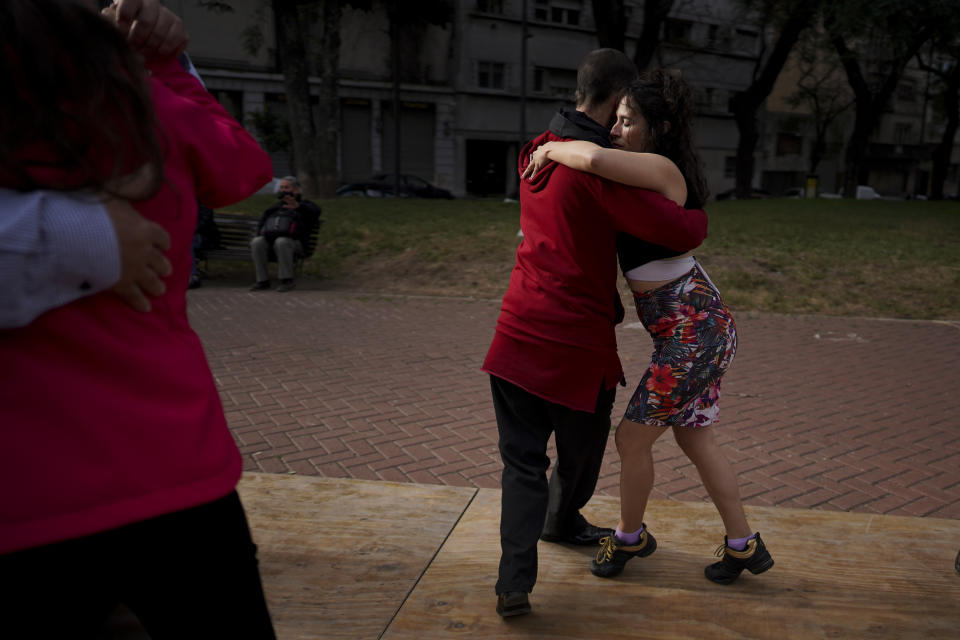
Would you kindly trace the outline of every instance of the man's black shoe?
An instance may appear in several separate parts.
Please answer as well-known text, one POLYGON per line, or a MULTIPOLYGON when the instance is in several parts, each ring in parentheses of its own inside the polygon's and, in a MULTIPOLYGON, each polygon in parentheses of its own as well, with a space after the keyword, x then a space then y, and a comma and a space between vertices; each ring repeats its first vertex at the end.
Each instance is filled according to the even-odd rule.
POLYGON ((609 528, 600 527, 584 522, 584 526, 578 531, 565 534, 542 534, 540 539, 547 542, 561 542, 570 544, 586 546, 599 544, 602 539, 614 535, 614 530, 609 528))
POLYGON ((250 287, 250 291, 259 291, 266 290, 270 289, 270 281, 269 280, 265 281, 259 281, 250 287))
POLYGON ((735 581, 744 568, 755 574, 762 573, 773 566, 774 562, 760 537, 758 532, 755 538, 748 541, 745 549, 740 551, 727 547, 727 537, 724 538, 724 543, 718 547, 715 555, 722 558, 720 562, 705 567, 705 576, 710 580, 719 584, 729 584, 735 581))
POLYGON ((497 614, 504 618, 526 614, 531 612, 531 608, 528 598, 528 594, 524 592, 505 592, 498 595, 496 610, 497 614))
POLYGON ((621 573, 627 561, 634 557, 645 557, 650 555, 657 549, 657 543, 653 535, 648 532, 644 523, 644 528, 637 543, 629 546, 612 535, 601 540, 601 547, 596 556, 591 562, 590 567, 591 573, 599 577, 613 577, 621 573))
POLYGON ((283 279, 277 289, 278 292, 287 292, 294 289, 295 285, 293 279, 283 279))

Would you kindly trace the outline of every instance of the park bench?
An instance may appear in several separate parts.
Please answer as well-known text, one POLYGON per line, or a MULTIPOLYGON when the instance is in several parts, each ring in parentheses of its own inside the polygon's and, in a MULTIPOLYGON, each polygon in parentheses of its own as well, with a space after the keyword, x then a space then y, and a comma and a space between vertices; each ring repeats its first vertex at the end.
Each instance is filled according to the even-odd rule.
MULTIPOLYGON (((228 213, 214 213, 214 220, 219 236, 218 248, 198 250, 198 258, 206 263, 209 260, 243 261, 252 262, 250 243, 255 234, 258 223, 258 218, 228 213)), ((297 274, 301 274, 303 261, 311 257, 315 251, 318 242, 319 230, 323 220, 318 220, 311 233, 303 253, 295 259, 295 270, 297 274)), ((270 261, 275 263, 276 257, 271 248, 270 255, 270 261)))

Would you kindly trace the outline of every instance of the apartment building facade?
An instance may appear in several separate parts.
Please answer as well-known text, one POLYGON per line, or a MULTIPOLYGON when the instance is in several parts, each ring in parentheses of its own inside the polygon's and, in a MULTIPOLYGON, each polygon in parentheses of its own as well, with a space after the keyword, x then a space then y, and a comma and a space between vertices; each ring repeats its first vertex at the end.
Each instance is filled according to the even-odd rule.
MULTIPOLYGON (((458 195, 499 196, 514 194, 517 183, 516 158, 521 144, 544 129, 557 108, 572 101, 578 63, 598 44, 590 1, 579 0, 455 0, 451 23, 403 28, 400 39, 399 110, 401 172, 421 177, 458 195), (527 6, 526 25, 521 12, 527 6)), ((686 0, 677 2, 664 27, 656 64, 680 71, 693 89, 696 105, 695 137, 712 194, 733 189, 737 130, 727 105, 732 94, 748 85, 762 44, 760 31, 735 3, 724 0, 686 0)), ((167 0, 167 4, 186 20, 191 36, 190 51, 209 89, 236 117, 249 126, 253 114, 267 112, 282 115, 286 106, 283 80, 277 69, 273 19, 262 0, 230 0, 234 11, 213 13, 188 0, 167 0), (255 55, 242 42, 256 25, 263 42, 255 55)), ((343 183, 394 170, 393 78, 389 21, 383 7, 368 12, 347 8, 342 17, 339 81, 341 115, 339 169, 343 183)), ((895 195, 914 192, 924 180, 926 144, 936 139, 936 124, 916 68, 911 68, 872 148, 876 161, 870 177, 878 191, 895 195)), ((810 114, 789 102, 790 82, 784 80, 775 91, 760 117, 761 139, 757 149, 754 184, 776 194, 805 184, 811 137, 810 114)), ((831 191, 839 187, 845 121, 840 119, 818 171, 820 189, 831 191)), ((641 26, 643 0, 627 0, 627 53, 632 54, 641 26)), ((276 174, 291 173, 293 160, 288 150, 273 151, 276 174)), ((949 177, 948 193, 956 192, 956 162, 949 177)))

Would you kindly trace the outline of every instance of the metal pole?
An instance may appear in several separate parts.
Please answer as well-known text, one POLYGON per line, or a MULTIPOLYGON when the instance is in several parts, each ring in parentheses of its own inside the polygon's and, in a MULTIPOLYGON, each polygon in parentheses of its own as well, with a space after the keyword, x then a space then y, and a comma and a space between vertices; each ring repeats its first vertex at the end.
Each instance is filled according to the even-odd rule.
POLYGON ((393 135, 394 139, 394 197, 400 197, 401 154, 400 93, 400 65, 399 58, 400 48, 399 44, 400 32, 398 27, 399 13, 399 0, 392 0, 391 5, 390 28, 391 32, 392 58, 393 92, 392 110, 394 127, 393 135))

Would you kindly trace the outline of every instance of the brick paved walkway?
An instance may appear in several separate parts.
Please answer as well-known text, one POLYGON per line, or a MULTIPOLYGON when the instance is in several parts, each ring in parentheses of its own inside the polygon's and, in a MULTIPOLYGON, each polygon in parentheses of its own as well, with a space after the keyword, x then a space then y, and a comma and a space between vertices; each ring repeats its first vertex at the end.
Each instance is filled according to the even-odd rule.
MULTIPOLYGON (((299 290, 286 294, 211 287, 190 292, 191 319, 206 347, 230 425, 242 450, 246 470, 494 488, 499 484, 500 465, 487 378, 478 368, 491 339, 499 301, 414 297, 299 290)), ((960 519, 960 323, 739 314, 740 351, 724 382, 721 423, 717 431, 740 476, 746 504, 960 519)), ((707 497, 692 466, 667 433, 656 445, 657 483, 653 498, 699 501, 707 497)), ((642 327, 627 324, 617 331, 628 382, 636 383, 649 355, 650 341, 642 327)), ((618 461, 612 437, 597 491, 618 495, 618 461)), ((618 420, 633 387, 620 391, 613 417, 618 420)))

